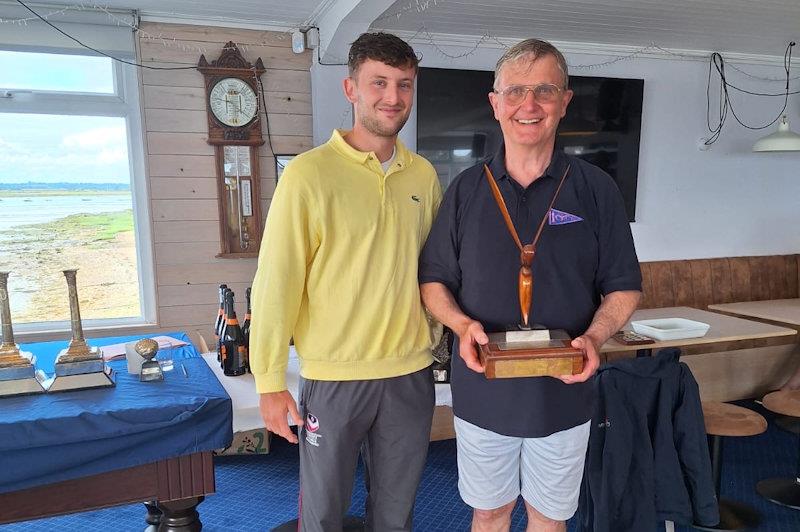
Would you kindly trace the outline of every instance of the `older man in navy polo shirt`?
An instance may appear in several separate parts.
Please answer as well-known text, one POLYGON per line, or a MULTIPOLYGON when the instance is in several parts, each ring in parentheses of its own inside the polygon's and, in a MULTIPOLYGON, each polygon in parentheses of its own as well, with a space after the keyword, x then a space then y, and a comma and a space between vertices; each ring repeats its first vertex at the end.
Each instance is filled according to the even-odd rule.
POLYGON ((509 530, 511 513, 519 495, 523 495, 528 516, 528 530, 561 531, 576 509, 594 397, 590 379, 599 366, 598 348, 629 319, 640 298, 641 274, 621 196, 612 179, 599 168, 554 149, 556 129, 572 97, 564 56, 548 42, 530 39, 511 47, 497 63, 494 90, 488 97, 503 134, 503 147, 486 162, 497 184, 521 243, 532 242, 542 219, 546 219, 533 262, 534 287, 530 321, 552 329, 564 329, 574 338, 572 345, 585 353, 585 370, 577 375, 487 380, 477 356, 477 345, 488 342, 486 333, 505 330, 520 320, 517 280, 521 256, 495 200, 482 163, 461 173, 448 189, 421 256, 419 275, 423 300, 430 312, 457 334, 451 379, 458 451, 459 489, 462 498, 474 509, 472 531, 509 530))

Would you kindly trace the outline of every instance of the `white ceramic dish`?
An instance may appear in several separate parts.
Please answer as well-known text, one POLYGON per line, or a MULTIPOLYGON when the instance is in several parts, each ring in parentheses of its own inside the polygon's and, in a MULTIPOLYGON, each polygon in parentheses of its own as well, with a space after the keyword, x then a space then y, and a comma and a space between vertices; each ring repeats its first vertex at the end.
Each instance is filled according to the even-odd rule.
POLYGON ((705 335, 710 327, 708 324, 683 318, 662 318, 658 319, 642 320, 631 321, 634 332, 659 340, 672 340, 701 337, 705 335))

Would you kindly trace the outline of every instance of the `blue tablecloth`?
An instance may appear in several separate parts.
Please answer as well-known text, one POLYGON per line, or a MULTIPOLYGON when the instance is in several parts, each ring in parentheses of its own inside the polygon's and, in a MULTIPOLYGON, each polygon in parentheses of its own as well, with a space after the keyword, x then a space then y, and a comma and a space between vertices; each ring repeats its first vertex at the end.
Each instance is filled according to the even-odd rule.
MULTIPOLYGON (((137 375, 128 375, 125 359, 109 362, 116 373, 116 387, 47 394, 0 398, 0 493, 22 489, 134 466, 193 453, 227 447, 232 439, 232 404, 229 396, 195 349, 190 345, 161 351, 157 358, 173 358, 175 369, 165 373, 165 381, 140 383, 137 375), (188 377, 184 375, 181 365, 185 367, 188 377)), ((20 346, 37 355, 37 367, 52 375, 55 355, 66 346, 66 342, 48 342, 20 346)), ((142 336, 89 339, 90 345, 101 346, 134 340, 142 336)), ((166 335, 189 341, 184 333, 169 333, 166 335)))

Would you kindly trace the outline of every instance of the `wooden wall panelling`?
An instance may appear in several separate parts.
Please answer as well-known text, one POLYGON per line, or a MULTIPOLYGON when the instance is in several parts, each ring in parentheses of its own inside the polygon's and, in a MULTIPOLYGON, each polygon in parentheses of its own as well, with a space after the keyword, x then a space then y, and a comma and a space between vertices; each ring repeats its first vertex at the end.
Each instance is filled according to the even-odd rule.
POLYGON ((224 282, 251 282, 256 269, 256 263, 254 259, 228 260, 222 268, 218 263, 156 265, 156 270, 160 285, 193 284, 218 284, 224 282))
POLYGON ((215 174, 214 159, 213 155, 161 155, 151 154, 148 158, 148 168, 151 179, 155 177, 210 177, 215 178, 215 174))
MULTIPOLYGON (((272 69, 268 68, 262 78, 262 83, 266 92, 277 92, 282 91, 304 93, 310 93, 310 72, 301 70, 292 70, 272 69)), ((142 81, 144 86, 192 87, 196 87, 199 72, 195 70, 177 70, 173 71, 145 69, 142 73, 142 81)), ((169 67, 180 67, 185 65, 180 63, 160 62, 146 62, 146 66, 169 67)))
POLYGON ((207 133, 207 111, 195 110, 163 109, 146 109, 145 116, 148 131, 153 132, 207 133))
POLYGON ((216 178, 212 177, 151 177, 150 186, 151 198, 155 200, 160 199, 216 199, 216 178))
POLYGON ((728 258, 731 275, 731 280, 733 291, 733 301, 749 301, 753 300, 751 293, 751 284, 749 263, 746 258, 728 258))
MULTIPOLYGON (((204 49, 207 59, 218 57, 225 43, 213 43, 189 40, 180 42, 180 47, 172 46, 165 46, 161 43, 150 40, 140 39, 141 60, 145 62, 170 62, 183 64, 196 65, 200 56, 204 49)), ((246 57, 260 57, 266 68, 277 69, 302 70, 308 70, 310 62, 311 50, 306 51, 302 54, 295 54, 289 47, 246 45, 246 57)))
POLYGON ((640 267, 642 276, 642 297, 639 304, 639 308, 652 308, 651 302, 653 299, 652 276, 650 265, 650 263, 640 263, 640 267))
POLYGON ((213 319, 218 309, 219 303, 211 303, 202 305, 195 304, 193 305, 179 305, 168 307, 164 307, 160 309, 160 326, 167 328, 172 328, 176 326, 188 323, 203 326, 209 323, 213 323, 213 319))
POLYGON ((147 40, 164 45, 172 39, 177 39, 183 41, 188 40, 208 43, 212 47, 217 44, 224 43, 228 41, 245 44, 256 43, 264 45, 291 48, 291 40, 289 34, 264 30, 263 31, 212 26, 197 26, 193 25, 151 22, 143 25, 145 36, 141 40, 147 40), (163 42, 158 36, 167 36, 163 42), (148 34, 152 38, 147 38, 148 34))
POLYGON ((730 266, 728 260, 724 258, 708 259, 711 275, 712 294, 711 298, 713 302, 726 303, 735 301, 732 283, 730 266))
POLYGON ((767 277, 766 282, 769 294, 768 299, 777 299, 782 297, 786 292, 788 288, 788 277, 786 267, 785 256, 772 256, 766 258, 765 271, 767 277))
POLYGON ((707 259, 690 261, 690 265, 694 300, 692 306, 696 308, 704 309, 713 302, 713 289, 712 284, 711 265, 707 259))
POLYGON ((752 300, 765 300, 770 299, 770 294, 768 274, 768 261, 766 257, 748 257, 747 260, 749 264, 751 284, 751 292, 752 300))
MULTIPOLYGON (((256 259, 226 260, 216 258, 219 248, 218 208, 213 150, 207 143, 206 105, 203 76, 194 69, 172 71, 143 69, 141 73, 144 124, 147 143, 147 162, 154 238, 157 290, 160 321, 157 331, 180 329, 189 332, 207 327, 217 308, 217 284, 224 282, 234 286, 242 306, 244 288, 250 286, 256 267, 256 259)), ((217 58, 228 40, 236 41, 248 61, 261 57, 267 69, 262 79, 274 152, 284 154, 300 153, 312 147, 310 52, 295 55, 291 50, 291 39, 287 33, 159 23, 144 23, 139 34, 140 58, 150 66, 179 66, 196 65, 202 52, 209 59, 217 58), (165 35, 164 42, 146 36, 165 35)), ((266 146, 260 150, 262 216, 266 214, 275 187, 275 166, 272 149, 266 146)))
POLYGON ((674 295, 674 306, 694 306, 696 298, 695 299, 694 286, 692 280, 692 275, 691 264, 687 261, 671 261, 670 266, 672 277, 672 292, 674 295))
POLYGON ((154 243, 169 242, 219 242, 218 229, 218 222, 215 220, 203 221, 192 220, 188 221, 156 221, 153 223, 154 231, 154 243))
POLYGON ((800 256, 789 255, 784 256, 787 281, 787 293, 796 294, 800 298, 800 256))
POLYGON ((155 154, 196 155, 214 155, 213 147, 207 143, 207 133, 176 133, 148 132, 147 136, 148 154, 155 154))
POLYGON ((168 264, 203 263, 217 263, 222 270, 227 263, 227 259, 217 258, 216 255, 220 252, 218 242, 211 241, 201 242, 197 241, 187 242, 155 243, 156 261, 156 265, 168 264))
POLYGON ((198 72, 198 85, 190 87, 172 86, 144 86, 143 90, 146 109, 157 109, 202 110, 206 110, 205 93, 202 77, 198 72))
POLYGON ((660 262, 653 262, 650 266, 653 292, 653 301, 658 302, 658 306, 675 306, 675 298, 673 290, 674 286, 672 272, 669 261, 662 261, 660 262))
MULTIPOLYGON (((163 307, 168 307, 197 304, 202 305, 214 300, 218 297, 219 284, 213 283, 206 284, 188 284, 164 286, 159 292, 159 305, 163 307)), ((237 312, 240 305, 244 308, 244 295, 245 289, 251 286, 251 282, 232 282, 227 284, 236 294, 237 312)), ((244 313, 238 318, 243 321, 244 313)))
POLYGON ((175 199, 169 200, 151 200, 153 220, 155 221, 200 220, 218 220, 219 216, 218 207, 216 199, 195 199, 191 200, 175 199))

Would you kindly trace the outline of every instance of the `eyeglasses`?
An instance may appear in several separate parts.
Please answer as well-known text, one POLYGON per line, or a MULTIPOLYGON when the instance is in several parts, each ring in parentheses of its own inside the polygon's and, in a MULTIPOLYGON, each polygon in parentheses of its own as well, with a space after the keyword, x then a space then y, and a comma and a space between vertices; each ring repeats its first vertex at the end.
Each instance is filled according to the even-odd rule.
POLYGON ((494 91, 498 94, 501 95, 505 103, 512 106, 521 104, 527 96, 527 92, 532 92, 535 101, 540 104, 551 103, 556 101, 563 89, 553 84, 544 83, 536 85, 511 85, 500 91, 494 91))

